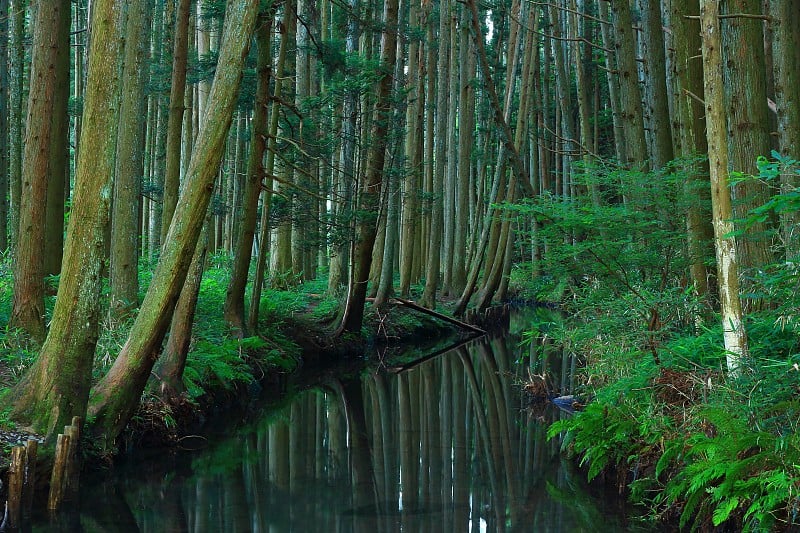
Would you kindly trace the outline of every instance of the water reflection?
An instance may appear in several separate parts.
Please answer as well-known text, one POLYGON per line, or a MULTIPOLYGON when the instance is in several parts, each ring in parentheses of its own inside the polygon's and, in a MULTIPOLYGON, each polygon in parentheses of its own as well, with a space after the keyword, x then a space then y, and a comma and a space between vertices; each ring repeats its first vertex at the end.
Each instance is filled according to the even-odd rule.
POLYGON ((528 374, 529 361, 516 363, 520 351, 514 338, 478 341, 398 373, 377 369, 349 379, 328 379, 316 389, 299 394, 288 404, 268 410, 258 422, 191 455, 182 455, 169 462, 146 460, 119 477, 87 488, 82 495, 81 527, 83 531, 209 532, 355 531, 359 532, 526 531, 598 531, 625 530, 615 514, 602 510, 603 501, 590 496, 582 481, 584 477, 559 460, 558 443, 545 441, 546 418, 557 414, 532 414, 524 408, 517 384, 528 374))

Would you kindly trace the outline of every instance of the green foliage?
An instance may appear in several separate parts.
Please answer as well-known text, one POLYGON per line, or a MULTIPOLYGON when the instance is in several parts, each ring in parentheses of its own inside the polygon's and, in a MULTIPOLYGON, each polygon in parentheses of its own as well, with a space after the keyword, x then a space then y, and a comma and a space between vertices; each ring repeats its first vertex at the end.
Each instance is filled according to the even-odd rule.
POLYGON ((686 442, 682 468, 673 479, 668 482, 663 493, 656 499, 656 503, 669 506, 684 502, 680 523, 682 528, 692 519, 696 525, 710 520, 716 526, 730 519, 734 511, 740 510, 743 531, 768 531, 780 522, 795 523, 794 511, 800 504, 797 493, 800 482, 800 439, 794 435, 778 436, 770 432, 755 430, 744 420, 722 407, 711 407, 700 413, 711 430, 693 434, 686 442), (787 508, 791 514, 786 516, 787 508))
MULTIPOLYGON (((580 184, 596 194, 594 203, 589 194, 570 200, 548 195, 530 203, 507 207, 507 215, 537 221, 536 238, 547 243, 548 254, 541 263, 518 270, 517 279, 538 295, 558 298, 565 312, 562 320, 536 320, 525 338, 550 341, 581 355, 586 364, 578 393, 594 398, 584 411, 550 426, 549 437, 561 436, 563 448, 577 454, 591 479, 613 469, 628 477, 631 498, 650 507, 653 518, 672 517, 683 527, 708 529, 717 525, 751 532, 798 526, 800 477, 800 331, 796 311, 799 307, 796 261, 785 261, 747 273, 749 297, 774 304, 745 318, 751 352, 736 376, 727 376, 721 324, 682 282, 687 270, 683 214, 697 197, 687 174, 631 174, 601 165, 586 172, 580 184), (531 283, 533 272, 544 273, 531 283)), ((784 185, 782 191, 739 223, 739 238, 751 238, 747 228, 800 208, 800 192, 784 185)), ((740 176, 736 179, 760 179, 769 183, 798 173, 798 161, 773 155, 774 160, 759 159, 760 176, 740 176)), ((676 164, 673 168, 692 168, 687 164, 676 164)))
POLYGON ((230 390, 239 384, 252 382, 254 378, 243 351, 243 345, 236 339, 228 339, 219 344, 203 341, 198 341, 188 355, 186 367, 184 373, 184 382, 191 398, 196 398, 204 394, 207 387, 212 386, 230 390))

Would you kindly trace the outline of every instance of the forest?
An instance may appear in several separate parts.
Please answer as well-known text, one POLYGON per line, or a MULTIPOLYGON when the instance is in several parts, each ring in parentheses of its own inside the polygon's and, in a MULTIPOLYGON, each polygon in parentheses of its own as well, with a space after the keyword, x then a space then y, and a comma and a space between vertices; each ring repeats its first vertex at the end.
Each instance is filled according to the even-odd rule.
MULTIPOLYGON (((591 399, 585 410, 549 429, 593 478, 621 479, 632 500, 645 503, 655 520, 760 530, 792 528, 800 501, 798 277, 800 180, 800 0, 491 0, 92 0, 0 0, 0 421, 52 437, 75 416, 84 417, 99 450, 110 455, 145 397, 169 404, 199 395, 213 377, 221 387, 253 372, 242 353, 268 372, 285 372, 297 363, 297 345, 279 329, 299 299, 315 301, 310 318, 333 343, 374 337, 394 296, 455 317, 502 302, 545 303, 560 309, 562 319, 533 322, 526 337, 533 349, 556 343, 581 359, 581 394, 591 399)), ((531 380, 541 377, 531 355, 531 380)))

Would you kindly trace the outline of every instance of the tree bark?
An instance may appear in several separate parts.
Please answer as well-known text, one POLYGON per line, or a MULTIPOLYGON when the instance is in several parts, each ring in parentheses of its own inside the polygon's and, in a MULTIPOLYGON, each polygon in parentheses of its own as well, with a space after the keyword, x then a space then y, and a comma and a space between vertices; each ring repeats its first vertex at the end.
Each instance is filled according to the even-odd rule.
POLYGON ((666 63, 663 26, 661 16, 661 2, 655 2, 647 0, 639 0, 640 6, 642 33, 641 39, 644 62, 646 105, 649 117, 650 145, 650 169, 657 170, 663 168, 666 164, 674 159, 674 152, 671 133, 666 81, 666 63))
MULTIPOLYGON (((731 170, 748 174, 757 174, 756 161, 759 156, 767 156, 770 151, 766 81, 766 71, 763 41, 763 24, 761 20, 737 17, 722 20, 722 52, 725 63, 724 79, 727 108, 727 126, 731 170)), ((771 251, 771 224, 759 222, 750 226, 746 235, 742 235, 737 241, 740 265, 744 269, 760 268, 772 262, 774 257, 771 251)), ((746 180, 733 187, 734 215, 738 218, 744 218, 749 210, 764 203, 770 195, 769 187, 761 180, 746 180)), ((720 3, 723 14, 761 14, 761 4, 759 0, 729 0, 720 3)), ((745 306, 755 303, 749 300, 745 306)))
POLYGON ((0 0, 0 60, 0 108, 0 253, 4 253, 9 247, 9 198, 8 194, 9 188, 9 130, 8 126, 9 118, 8 114, 9 92, 9 64, 7 60, 9 39, 9 0, 0 0))
POLYGON ((9 162, 10 238, 12 249, 16 247, 18 240, 22 182, 23 140, 25 133, 25 125, 23 121, 24 65, 25 11, 26 13, 25 0, 12 0, 10 7, 12 14, 10 18, 10 47, 9 54, 10 74, 13 81, 9 88, 9 105, 8 114, 10 139, 9 144, 9 162))
POLYGON ((50 159, 48 175, 44 252, 44 275, 57 275, 60 271, 63 253, 64 237, 65 204, 69 193, 69 126, 68 105, 70 94, 69 84, 70 74, 70 46, 71 8, 68 3, 61 9, 57 32, 57 43, 58 48, 55 63, 55 90, 51 116, 52 128, 50 139, 50 159))
POLYGON ((633 33, 629 0, 611 0, 611 6, 616 40, 615 44, 620 93, 620 120, 622 124, 623 133, 624 159, 622 163, 624 167, 635 170, 645 168, 648 162, 647 146, 643 121, 641 92, 638 79, 638 70, 636 65, 635 38, 633 33))

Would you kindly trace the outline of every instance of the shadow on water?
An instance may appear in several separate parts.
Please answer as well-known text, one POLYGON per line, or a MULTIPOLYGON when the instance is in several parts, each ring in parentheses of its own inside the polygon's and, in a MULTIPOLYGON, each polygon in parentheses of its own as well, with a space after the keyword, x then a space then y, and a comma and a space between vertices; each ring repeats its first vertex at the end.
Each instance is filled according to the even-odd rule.
POLYGON ((534 414, 524 407, 520 387, 533 363, 540 368, 547 359, 560 384, 567 390, 571 363, 563 354, 522 347, 512 325, 512 333, 492 339, 484 337, 414 365, 380 365, 351 378, 331 377, 280 406, 266 407, 255 422, 212 441, 205 449, 163 457, 139 455, 107 479, 84 485, 80 508, 64 531, 225 532, 339 531, 372 532, 513 531, 630 531, 615 503, 589 490, 581 473, 559 457, 559 442, 545 440, 547 424, 560 414, 551 410, 534 414), (536 350, 544 354, 537 362, 536 350))

